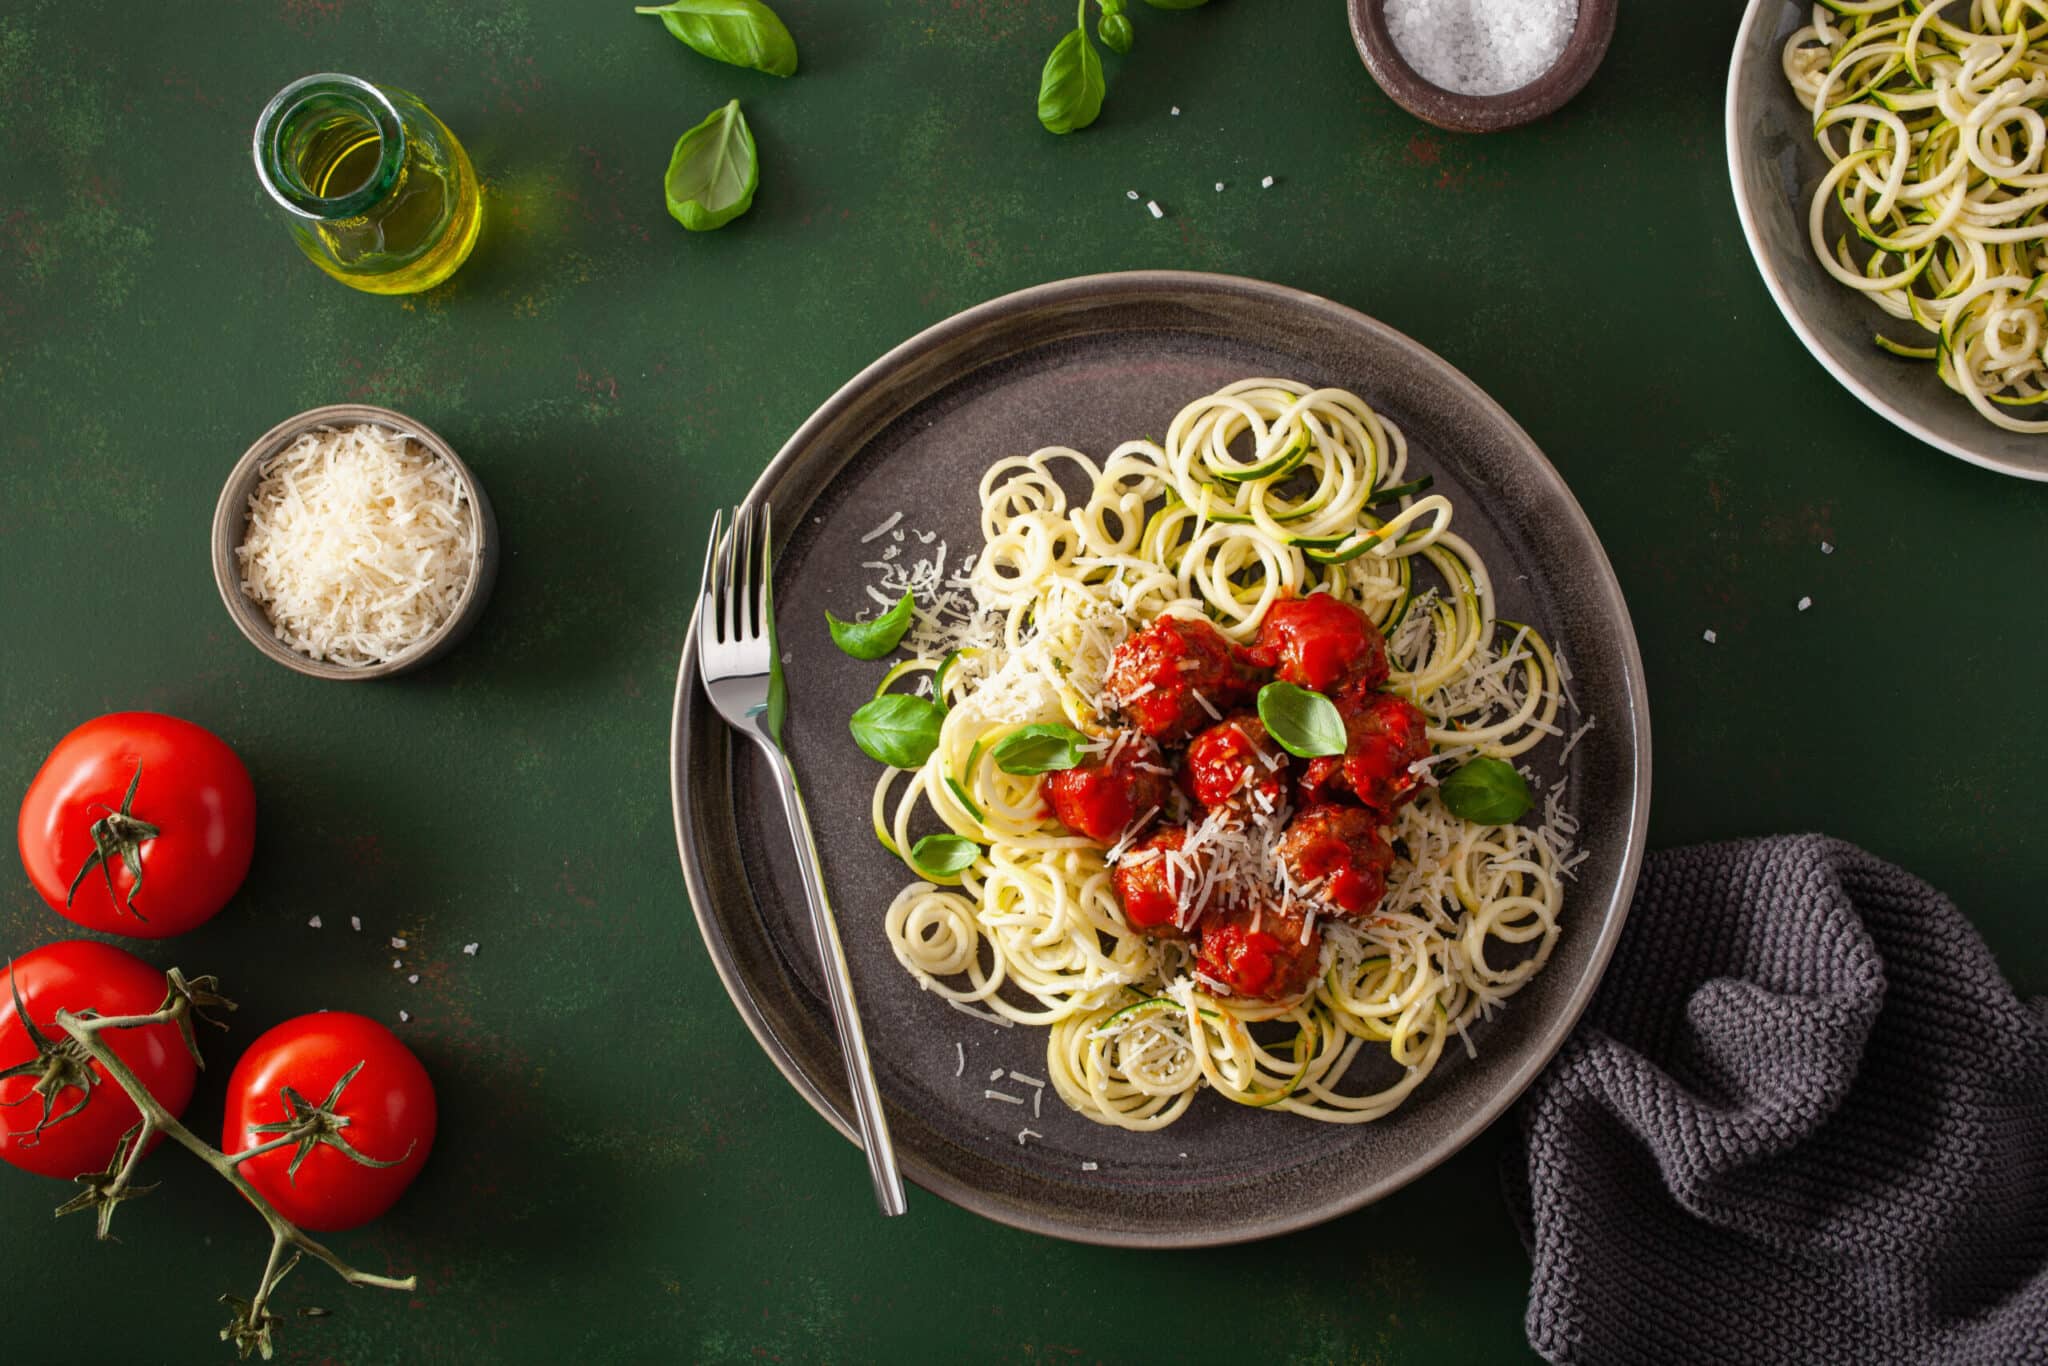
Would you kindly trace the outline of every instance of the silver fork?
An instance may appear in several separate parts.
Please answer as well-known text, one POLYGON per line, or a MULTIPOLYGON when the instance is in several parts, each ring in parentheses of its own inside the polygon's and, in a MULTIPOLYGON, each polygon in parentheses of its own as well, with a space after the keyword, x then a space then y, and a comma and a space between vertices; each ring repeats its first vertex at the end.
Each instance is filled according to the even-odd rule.
POLYGON ((758 521, 747 506, 736 508, 721 551, 721 516, 715 513, 697 613, 700 677, 711 704, 731 727, 761 747, 790 826, 830 1002, 849 1077, 855 1112, 878 1203, 885 1217, 905 1213, 905 1196, 859 1017, 853 989, 806 810, 780 736, 785 694, 773 622, 771 519, 764 503, 758 521))

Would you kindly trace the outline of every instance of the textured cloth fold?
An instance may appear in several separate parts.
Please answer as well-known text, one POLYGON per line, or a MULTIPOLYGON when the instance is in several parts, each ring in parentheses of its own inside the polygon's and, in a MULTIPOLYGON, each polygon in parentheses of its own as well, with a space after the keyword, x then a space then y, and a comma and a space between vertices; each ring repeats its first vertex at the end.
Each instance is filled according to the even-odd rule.
POLYGON ((1584 1021, 1520 1104, 1504 1180, 1533 1263, 1527 1330, 1532 1346, 1553 1362, 2048 1363, 2048 999, 2024 1002, 2008 987, 1981 938, 1950 902, 1910 875, 1842 841, 1803 835, 1674 851, 1648 860, 1617 950, 1584 1021))

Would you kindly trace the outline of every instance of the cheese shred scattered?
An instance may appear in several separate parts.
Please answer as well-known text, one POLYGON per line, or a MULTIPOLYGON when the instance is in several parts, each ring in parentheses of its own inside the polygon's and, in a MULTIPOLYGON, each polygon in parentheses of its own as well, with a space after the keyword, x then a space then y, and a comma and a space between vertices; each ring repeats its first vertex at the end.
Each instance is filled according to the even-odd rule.
POLYGON ((244 593, 264 608, 278 640, 313 659, 359 668, 392 659, 427 638, 451 616, 473 574, 479 548, 475 512, 455 468, 405 433, 367 423, 347 428, 310 430, 268 463, 249 504, 247 527, 237 552, 244 593))

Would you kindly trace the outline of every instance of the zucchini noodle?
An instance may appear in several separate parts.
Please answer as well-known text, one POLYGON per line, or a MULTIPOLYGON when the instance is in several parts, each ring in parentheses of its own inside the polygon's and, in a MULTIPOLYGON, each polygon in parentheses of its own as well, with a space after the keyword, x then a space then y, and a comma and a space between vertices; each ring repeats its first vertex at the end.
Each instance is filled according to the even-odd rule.
POLYGON ((883 686, 934 694, 948 706, 935 750, 917 770, 884 770, 871 799, 875 834, 917 877, 888 906, 884 928, 898 960, 925 988, 968 1012, 1004 1023, 1046 1027, 1050 1086, 1069 1107, 1103 1124, 1148 1131, 1174 1123, 1205 1088, 1236 1102, 1344 1124, 1379 1119, 1400 1105, 1471 1025, 1494 1012, 1544 966, 1556 942, 1575 826, 1552 786, 1541 825, 1482 826, 1451 814, 1430 779, 1385 831, 1396 853, 1384 903, 1366 920, 1323 920, 1323 955, 1314 986, 1294 1001, 1238 999, 1199 984, 1190 945, 1128 926, 1111 877, 1117 851, 1068 833, 1050 818, 1036 776, 1002 772, 991 753, 1009 733, 1033 723, 1064 722, 1107 745, 1115 732, 1100 697, 1116 646, 1157 616, 1205 617, 1238 642, 1250 641, 1278 597, 1325 591, 1364 610, 1387 636, 1392 688, 1423 709, 1433 752, 1417 770, 1482 754, 1513 762, 1561 730, 1558 718, 1568 672, 1534 627, 1496 618, 1492 583, 1474 547, 1450 530, 1452 503, 1406 479, 1408 450, 1401 432, 1350 392, 1251 378, 1191 403, 1171 423, 1164 442, 1127 440, 1100 461, 1061 446, 996 461, 978 487, 983 548, 951 581, 972 591, 975 616, 958 634, 983 644, 939 656, 930 644, 892 669, 883 686), (909 857, 915 833, 939 826, 980 846, 972 865, 947 878, 921 871, 909 857))
POLYGON ((2024 411, 2048 398, 2048 217, 2048 121, 2048 2, 2029 0, 1914 0, 1908 3, 1829 2, 1787 40, 1782 59, 1785 76, 1813 119, 1814 137, 1832 165, 1812 195, 1808 227, 1813 250, 1829 273, 1897 319, 1917 325, 1929 338, 1918 345, 1879 335, 1875 343, 1894 354, 1933 361, 1941 378, 1991 423, 2015 432, 2048 432, 2048 420, 2025 418, 2024 411), (1828 242, 1828 206, 1834 205, 1849 229, 1828 242))

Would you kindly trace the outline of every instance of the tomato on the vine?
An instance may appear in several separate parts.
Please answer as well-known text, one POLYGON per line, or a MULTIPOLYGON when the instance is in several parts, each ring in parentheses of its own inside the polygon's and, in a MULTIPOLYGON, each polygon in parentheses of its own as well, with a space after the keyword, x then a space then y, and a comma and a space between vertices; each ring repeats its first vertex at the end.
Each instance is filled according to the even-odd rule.
POLYGON ((306 1229, 330 1232, 354 1228, 382 1215, 414 1180, 430 1152, 438 1120, 433 1085, 419 1059, 383 1024, 347 1012, 320 1012, 285 1021, 255 1040, 236 1065, 228 1085, 222 1149, 229 1156, 272 1142, 276 1148, 239 1164, 243 1176, 285 1218, 306 1229))
MULTIPOLYGON (((166 974, 120 948, 83 940, 55 942, 13 959, 6 970, 12 982, 0 981, 0 1108, 0 1161, 62 1180, 106 1169, 123 1135, 141 1119, 135 1104, 99 1063, 84 1055, 54 1020, 60 1008, 79 1013, 89 1008, 104 1016, 146 1015, 161 1008, 168 993, 166 974)), ((175 1025, 163 1023, 106 1032, 99 1037, 173 1116, 181 1113, 192 1095, 198 1066, 175 1025)))
POLYGON ((81 725, 59 742, 29 786, 19 815, 18 838, 22 862, 38 892, 53 909, 90 930, 152 938, 176 935, 215 916, 238 889, 248 870, 254 846, 255 798, 248 772, 229 745, 197 724, 151 712, 107 714, 81 725))

